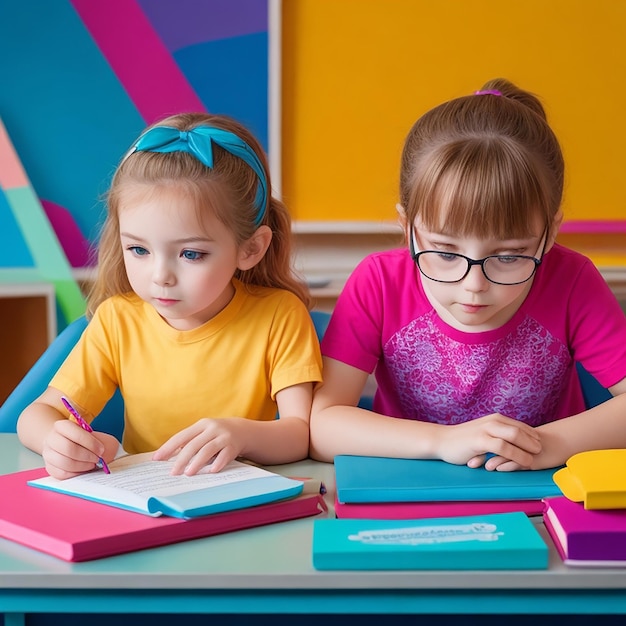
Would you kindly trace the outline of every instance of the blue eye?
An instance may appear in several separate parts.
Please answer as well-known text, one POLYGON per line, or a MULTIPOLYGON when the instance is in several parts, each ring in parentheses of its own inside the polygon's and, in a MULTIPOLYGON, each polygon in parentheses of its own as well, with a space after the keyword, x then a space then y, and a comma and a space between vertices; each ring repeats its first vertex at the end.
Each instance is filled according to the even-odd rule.
POLYGON ((182 250, 181 257, 187 260, 193 261, 202 259, 206 254, 198 251, 190 250, 182 250))
POLYGON ((451 262, 456 261, 461 257, 455 253, 438 252, 438 257, 442 260, 451 262))
POLYGON ((508 265, 519 263, 523 259, 518 255, 498 255, 495 257, 499 263, 503 264, 508 265))
POLYGON ((131 246, 127 249, 131 252, 136 256, 143 256, 149 254, 148 250, 146 248, 139 246, 131 246))

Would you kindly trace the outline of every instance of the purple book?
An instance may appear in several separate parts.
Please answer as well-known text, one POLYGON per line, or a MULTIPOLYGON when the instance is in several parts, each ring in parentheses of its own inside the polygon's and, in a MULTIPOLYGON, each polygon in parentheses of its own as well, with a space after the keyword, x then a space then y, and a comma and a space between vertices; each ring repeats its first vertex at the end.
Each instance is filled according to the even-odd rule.
POLYGON ((586 510, 582 503, 574 502, 564 496, 545 498, 544 523, 563 561, 568 565, 591 566, 626 566, 626 509, 598 510, 586 510))

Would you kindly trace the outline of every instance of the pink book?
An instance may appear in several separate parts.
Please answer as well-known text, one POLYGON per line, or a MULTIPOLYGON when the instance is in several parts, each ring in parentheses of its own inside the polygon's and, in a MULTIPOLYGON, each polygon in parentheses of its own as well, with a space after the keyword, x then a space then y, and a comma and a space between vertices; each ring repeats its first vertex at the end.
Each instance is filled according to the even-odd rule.
POLYGON ((585 509, 583 503, 571 501, 564 496, 545 498, 544 523, 559 553, 565 564, 590 567, 626 567, 626 509, 613 509, 591 510, 585 509))
POLYGON ((152 517, 64 494, 27 485, 27 481, 47 475, 45 469, 39 468, 0 476, 0 536, 67 561, 85 561, 148 548, 299 518, 313 516, 327 510, 323 497, 318 492, 305 494, 287 500, 186 520, 170 517, 152 517))
POLYGON ((376 503, 371 504, 359 503, 341 503, 335 499, 335 513, 337 518, 382 519, 413 519, 475 515, 512 512, 522 512, 529 516, 539 515, 543 513, 544 505, 541 500, 472 501, 451 501, 376 503))

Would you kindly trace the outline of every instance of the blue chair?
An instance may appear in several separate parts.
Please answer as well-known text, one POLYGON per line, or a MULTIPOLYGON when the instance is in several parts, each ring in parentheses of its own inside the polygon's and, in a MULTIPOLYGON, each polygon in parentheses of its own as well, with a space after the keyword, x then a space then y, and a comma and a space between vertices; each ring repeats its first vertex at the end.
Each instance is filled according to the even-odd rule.
MULTIPOLYGON (((66 327, 54 340, 13 391, 0 408, 0 432, 15 432, 17 420, 23 409, 44 392, 53 375, 60 366, 82 334, 87 324, 86 318, 82 316, 66 327)), ((114 435, 121 441, 123 429, 123 420, 124 408, 122 396, 118 390, 92 423, 94 429, 114 435)), ((322 311, 312 311, 311 314, 318 337, 321 340, 330 319, 330 314, 322 311)))
POLYGON ((330 320, 331 314, 323 311, 316 310, 312 310, 310 313, 312 318, 319 341, 321 341, 330 320))
MULTIPOLYGON (((87 324, 87 319, 83 316, 68 325, 55 339, 16 387, 0 408, 0 432, 15 432, 17 420, 23 409, 40 395, 46 388, 53 375, 65 359, 81 335, 87 324)), ((123 400, 118 390, 93 422, 94 429, 112 434, 121 440, 123 428, 123 400)), ((590 408, 610 398, 611 394, 579 364, 577 364, 586 406, 590 408)), ((321 340, 330 320, 330 313, 314 310, 311 314, 318 337, 321 340)), ((371 410, 373 398, 363 395, 358 406, 371 410)))
MULTIPOLYGON (((53 375, 65 359, 80 337, 87 324, 86 318, 81 316, 66 327, 53 341, 0 407, 0 432, 15 432, 17 420, 22 410, 44 392, 53 375)), ((119 389, 93 422, 94 429, 112 434, 121 441, 123 426, 123 401, 119 389)))
MULTIPOLYGON (((331 314, 323 311, 313 310, 311 314, 320 343, 330 320, 331 314)), ((361 408, 372 410, 373 404, 373 397, 363 395, 360 399, 358 405, 361 408)))
POLYGON ((598 382, 592 375, 588 373, 580 363, 576 363, 581 385, 584 399, 587 408, 591 408, 598 405, 612 397, 611 393, 598 382))

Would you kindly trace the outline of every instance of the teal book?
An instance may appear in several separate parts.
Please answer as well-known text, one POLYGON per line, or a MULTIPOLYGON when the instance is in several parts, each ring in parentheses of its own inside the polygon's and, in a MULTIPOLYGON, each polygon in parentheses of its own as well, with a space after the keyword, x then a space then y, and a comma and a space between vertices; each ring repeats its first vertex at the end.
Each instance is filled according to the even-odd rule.
POLYGON ((438 502, 518 500, 541 500, 546 497, 563 495, 553 478, 557 469, 507 472, 489 471, 483 468, 470 468, 464 465, 455 465, 439 460, 403 459, 380 457, 341 455, 334 458, 338 503, 438 502))
POLYGON ((313 566, 319 570, 533 570, 548 569, 548 548, 532 521, 522 511, 489 515, 453 517, 407 520, 324 519, 314 520, 312 552, 313 566))
POLYGON ((163 515, 184 519, 189 519, 252 507, 298 496, 303 491, 304 483, 240 461, 233 461, 218 473, 210 473, 207 468, 193 476, 170 474, 174 461, 152 461, 152 452, 120 457, 109 464, 110 474, 97 470, 64 480, 59 480, 49 476, 28 481, 28 486, 54 491, 151 516, 163 515))

